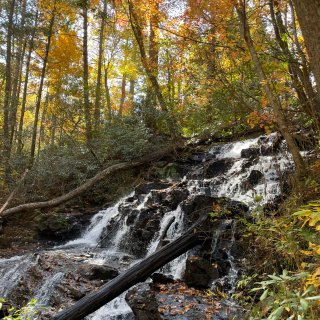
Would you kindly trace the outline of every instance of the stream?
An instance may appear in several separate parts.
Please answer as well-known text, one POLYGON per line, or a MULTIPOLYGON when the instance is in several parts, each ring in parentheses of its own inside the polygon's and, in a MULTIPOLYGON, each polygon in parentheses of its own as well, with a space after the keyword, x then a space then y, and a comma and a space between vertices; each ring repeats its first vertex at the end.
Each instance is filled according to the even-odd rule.
MULTIPOLYGON (((281 199, 281 192, 286 186, 285 174, 293 169, 293 164, 285 143, 277 133, 239 142, 214 145, 205 152, 196 153, 176 163, 174 177, 161 181, 152 181, 136 188, 132 193, 122 198, 113 206, 99 212, 92 217, 90 224, 80 237, 47 251, 20 256, 0 260, 0 296, 19 303, 32 298, 37 299, 37 305, 48 309, 48 315, 73 303, 89 292, 98 288, 118 273, 128 268, 154 252, 160 244, 162 234, 171 219, 176 218, 167 231, 166 240, 171 241, 180 236, 194 221, 194 212, 200 214, 223 208, 232 214, 220 220, 216 225, 210 246, 210 253, 206 247, 204 256, 215 262, 217 266, 211 278, 194 278, 192 269, 188 271, 189 257, 199 253, 196 249, 179 257, 158 271, 175 279, 185 279, 190 286, 194 281, 213 290, 218 286, 231 297, 241 270, 241 248, 237 248, 238 230, 235 216, 240 215, 260 214, 264 207, 272 209, 281 199)), ((85 319, 95 320, 114 320, 135 319, 131 309, 126 301, 124 293, 85 319)), ((196 316, 179 317, 171 319, 189 319, 196 316)))

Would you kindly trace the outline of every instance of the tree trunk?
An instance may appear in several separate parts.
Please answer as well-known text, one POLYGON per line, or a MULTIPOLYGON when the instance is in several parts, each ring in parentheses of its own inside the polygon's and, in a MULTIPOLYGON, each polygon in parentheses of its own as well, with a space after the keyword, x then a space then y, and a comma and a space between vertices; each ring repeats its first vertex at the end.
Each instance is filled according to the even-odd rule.
POLYGON ((275 120, 288 145, 289 150, 293 157, 296 169, 296 174, 299 179, 305 175, 305 164, 301 155, 299 151, 298 147, 289 130, 288 125, 281 106, 280 100, 275 95, 272 88, 270 83, 263 69, 261 64, 252 39, 251 37, 250 30, 246 14, 246 9, 245 0, 240 0, 236 6, 236 10, 241 24, 241 31, 253 62, 255 70, 264 89, 266 93, 269 102, 273 110, 275 116, 275 120))
POLYGON ((62 311, 52 318, 54 320, 80 320, 97 310, 104 305, 124 292, 137 283, 145 281, 149 276, 163 266, 202 242, 207 234, 206 235, 201 231, 201 227, 209 222, 207 215, 200 218, 198 222, 178 238, 127 270, 127 271, 115 278, 102 287, 101 289, 86 296, 69 308, 62 311))
POLYGON ((50 49, 53 32, 54 25, 55 19, 55 9, 54 7, 53 12, 50 20, 45 53, 41 74, 40 82, 39 87, 36 104, 35 111, 35 115, 32 136, 31 148, 30 159, 30 164, 32 164, 34 160, 35 154, 36 145, 38 128, 39 115, 40 111, 42 95, 46 73, 47 65, 50 49))
POLYGON ((121 94, 120 105, 119 109, 119 113, 120 117, 123 115, 124 103, 125 103, 126 95, 126 79, 127 77, 125 73, 124 73, 122 77, 121 94))
POLYGON ((147 56, 144 41, 144 37, 142 28, 140 20, 137 14, 133 4, 132 0, 128 0, 129 10, 129 18, 132 29, 139 48, 141 57, 141 61, 155 94, 157 98, 162 111, 169 112, 159 84, 158 82, 157 75, 154 71, 150 62, 147 56))
POLYGON ((57 119, 55 115, 53 113, 51 120, 50 138, 50 143, 51 147, 53 147, 55 142, 56 129, 57 125, 57 119))
POLYGON ((104 33, 106 20, 107 12, 107 1, 105 0, 103 2, 103 10, 101 14, 101 22, 99 40, 99 47, 98 62, 97 79, 95 97, 94 123, 94 129, 95 133, 97 133, 99 129, 100 123, 100 112, 101 90, 101 83, 102 71, 103 53, 104 33))
POLYGON ((10 124, 10 146, 12 147, 14 137, 16 129, 17 119, 17 111, 19 102, 19 98, 21 89, 23 65, 25 54, 27 43, 27 38, 24 32, 25 26, 26 10, 27 4, 27 0, 21 0, 22 9, 21 18, 21 23, 19 27, 21 28, 20 34, 17 38, 18 43, 16 63, 15 72, 14 71, 15 76, 12 93, 11 105, 10 124))
POLYGON ((306 90, 310 87, 310 83, 305 83, 307 79, 304 77, 303 73, 300 69, 299 63, 292 54, 289 48, 287 41, 285 41, 283 37, 287 34, 286 28, 282 19, 281 12, 280 13, 278 2, 274 0, 271 0, 269 4, 272 21, 277 41, 281 49, 283 54, 288 62, 288 67, 290 75, 292 80, 293 86, 296 92, 301 105, 303 109, 308 115, 316 120, 319 126, 320 121, 319 116, 319 107, 314 100, 315 95, 313 91, 310 98, 307 94, 309 90, 306 90))
POLYGON ((21 154, 23 147, 22 138, 22 134, 24 122, 25 109, 26 109, 27 94, 29 78, 29 74, 30 68, 31 58, 34 47, 34 39, 38 22, 38 12, 37 10, 35 17, 35 23, 32 31, 31 38, 29 42, 29 49, 26 63, 25 72, 25 76, 23 93, 22 100, 20 115, 19 127, 17 136, 18 142, 17 150, 18 154, 21 154))
POLYGON ((130 84, 129 93, 131 105, 134 103, 135 93, 135 81, 134 79, 130 79, 130 84))
POLYGON ((318 95, 320 95, 320 55, 319 57, 320 48, 320 0, 293 0, 300 25, 303 36, 305 40, 305 43, 310 60, 310 64, 316 80, 317 86, 318 95))
POLYGON ((303 77, 303 81, 302 79, 303 84, 308 96, 312 101, 316 107, 317 108, 319 108, 320 102, 319 97, 315 91, 311 82, 310 77, 310 68, 304 50, 303 50, 299 40, 298 32, 296 23, 295 10, 294 6, 291 0, 289 0, 289 5, 292 13, 291 17, 292 23, 291 23, 293 31, 293 35, 296 48, 301 60, 302 71, 303 77))
POLYGON ((38 141, 38 149, 37 156, 39 159, 41 148, 41 143, 44 137, 45 130, 44 125, 44 123, 46 119, 46 115, 49 102, 49 93, 47 90, 47 92, 43 109, 40 124, 40 131, 38 141))
POLYGON ((107 104, 108 118, 110 122, 112 118, 112 109, 111 98, 110 91, 108 83, 108 70, 109 69, 105 68, 105 76, 104 78, 106 101, 107 104))
POLYGON ((89 75, 88 52, 88 0, 85 1, 83 8, 83 80, 84 102, 84 111, 85 117, 86 133, 86 137, 87 143, 90 147, 92 140, 92 135, 91 114, 90 110, 89 87, 89 75))
POLYGON ((9 180, 10 170, 9 165, 11 148, 10 141, 10 124, 9 124, 11 92, 12 88, 12 48, 13 26, 13 20, 15 5, 15 0, 11 0, 9 8, 8 17, 8 22, 6 42, 6 56, 5 79, 6 83, 5 88, 4 106, 3 108, 4 112, 3 123, 3 134, 4 156, 3 154, 4 162, 6 179, 9 180))

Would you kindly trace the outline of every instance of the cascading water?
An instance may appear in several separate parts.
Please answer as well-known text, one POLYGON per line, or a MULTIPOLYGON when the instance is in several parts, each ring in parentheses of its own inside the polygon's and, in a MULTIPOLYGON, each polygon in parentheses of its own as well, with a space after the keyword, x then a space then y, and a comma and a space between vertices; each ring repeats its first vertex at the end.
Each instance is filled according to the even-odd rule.
MULTIPOLYGON (((261 137, 240 142, 214 146, 207 152, 193 157, 187 175, 173 185, 151 186, 144 191, 140 191, 123 198, 114 206, 99 212, 93 217, 89 226, 81 238, 70 241, 63 245, 57 247, 48 254, 53 257, 51 261, 56 261, 62 256, 65 261, 73 261, 90 265, 116 265, 120 270, 127 268, 143 258, 153 253, 157 248, 166 229, 166 240, 173 240, 183 233, 187 223, 185 203, 189 199, 196 196, 227 197, 232 200, 242 201, 252 207, 256 196, 260 197, 260 205, 275 200, 280 193, 281 173, 292 169, 292 159, 287 153, 285 144, 278 141, 279 137, 275 134, 268 137, 261 137), (167 229, 169 221, 176 218, 167 229)), ((232 254, 232 248, 235 241, 236 221, 229 219, 221 221, 216 230, 211 244, 212 256, 217 255, 218 249, 223 250, 227 260, 228 268, 226 273, 220 280, 227 281, 229 286, 228 290, 231 294, 237 279, 238 272, 236 260, 232 254), (229 238, 220 240, 227 233, 229 238)), ((34 257, 29 256, 0 260, 0 296, 9 298, 11 292, 30 268, 38 263, 42 268, 45 263, 34 261, 34 257)), ((50 273, 50 268, 45 269, 42 282, 36 287, 33 296, 37 298, 40 305, 50 305, 50 300, 60 283, 69 277, 72 271, 65 271, 65 265, 57 263, 54 273, 50 273)), ((86 318, 92 320, 132 319, 131 310, 125 301, 124 294, 86 318)), ((182 278, 188 254, 184 254, 163 268, 162 272, 172 275, 176 278, 182 278)))

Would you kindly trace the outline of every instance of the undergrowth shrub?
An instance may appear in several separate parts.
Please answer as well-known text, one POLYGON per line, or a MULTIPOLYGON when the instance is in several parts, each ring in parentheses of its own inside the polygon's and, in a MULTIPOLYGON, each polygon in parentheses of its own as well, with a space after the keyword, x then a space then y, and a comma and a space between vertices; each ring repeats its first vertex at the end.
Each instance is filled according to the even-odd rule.
POLYGON ((314 167, 313 165, 310 177, 296 188, 295 192, 284 202, 279 211, 268 215, 256 215, 254 221, 243 219, 246 231, 244 236, 247 240, 247 245, 250 249, 247 265, 247 274, 238 282, 238 290, 234 297, 239 299, 248 310, 248 319, 257 320, 263 319, 274 320, 283 319, 316 320, 320 319, 320 200, 309 201, 311 197, 320 199, 320 181, 318 171, 313 173, 314 167))

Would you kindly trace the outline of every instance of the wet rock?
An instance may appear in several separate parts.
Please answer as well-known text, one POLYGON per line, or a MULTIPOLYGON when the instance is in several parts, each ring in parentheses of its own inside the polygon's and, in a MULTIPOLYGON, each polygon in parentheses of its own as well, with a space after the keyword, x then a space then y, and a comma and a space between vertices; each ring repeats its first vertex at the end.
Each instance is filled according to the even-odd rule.
POLYGON ((77 287, 69 286, 68 291, 69 289, 69 295, 72 299, 77 301, 84 297, 86 294, 86 290, 82 287, 77 287))
POLYGON ((196 256, 192 256, 187 259, 184 279, 186 283, 190 286, 198 288, 210 288, 213 281, 219 278, 219 274, 218 269, 216 264, 213 264, 207 260, 196 256))
POLYGON ((264 176, 260 171, 256 170, 252 170, 250 174, 247 179, 247 180, 250 184, 252 186, 256 186, 261 180, 264 176))
POLYGON ((166 190, 156 191, 152 192, 152 196, 151 197, 147 203, 147 205, 158 204, 160 204, 169 208, 172 210, 176 209, 179 203, 188 198, 189 192, 187 189, 181 188, 171 188, 170 190, 166 190))
POLYGON ((153 283, 163 284, 174 283, 175 280, 174 279, 172 276, 168 276, 161 273, 154 273, 151 276, 152 281, 153 279, 153 283))
POLYGON ((254 165, 259 161, 259 158, 248 158, 250 159, 245 159, 245 160, 242 165, 242 172, 246 172, 247 170, 248 169, 254 165))
POLYGON ((82 229, 82 226, 76 218, 72 216, 67 216, 60 214, 51 214, 47 215, 42 215, 36 219, 36 227, 38 231, 40 238, 59 241, 74 238, 79 235, 82 229))
POLYGON ((221 213, 221 215, 228 214, 229 216, 236 215, 243 215, 248 212, 249 209, 248 206, 241 202, 224 197, 220 198, 213 197, 205 195, 191 195, 186 201, 182 202, 181 207, 184 212, 189 223, 193 223, 197 221, 197 220, 201 215, 209 213, 213 211, 214 207, 218 207, 218 209, 221 213))
POLYGON ((169 188, 172 184, 172 183, 164 181, 152 181, 154 182, 145 183, 138 185, 135 189, 135 195, 143 194, 147 194, 152 190, 159 190, 169 188))
POLYGON ((132 289, 126 294, 126 300, 128 304, 132 310, 137 319, 142 320, 160 320, 162 319, 158 310, 158 303, 156 299, 155 293, 150 287, 150 285, 144 283, 136 286, 132 289))
POLYGON ((245 149, 241 150, 241 158, 250 158, 252 159, 258 157, 260 153, 260 151, 258 147, 252 147, 245 149))
POLYGON ((77 272, 83 277, 89 280, 109 280, 114 278, 118 276, 119 272, 114 268, 107 266, 102 265, 86 264, 82 264, 84 265, 80 265, 77 272))
POLYGON ((148 246, 150 242, 158 231, 160 226, 160 221, 163 216, 165 212, 169 210, 168 208, 159 206, 153 206, 142 209, 138 215, 135 220, 134 226, 132 226, 123 240, 121 244, 121 248, 127 252, 133 255, 137 256, 142 257, 146 254, 148 246))
POLYGON ((213 178, 219 175, 227 172, 231 167, 234 161, 233 159, 229 158, 225 158, 223 159, 219 159, 210 161, 205 164, 204 169, 204 176, 202 177, 209 179, 209 178, 213 178))
POLYGON ((275 133, 268 136, 263 136, 258 139, 258 143, 260 146, 260 152, 262 156, 271 156, 278 152, 281 145, 281 143, 283 140, 282 136, 278 133, 275 133))

